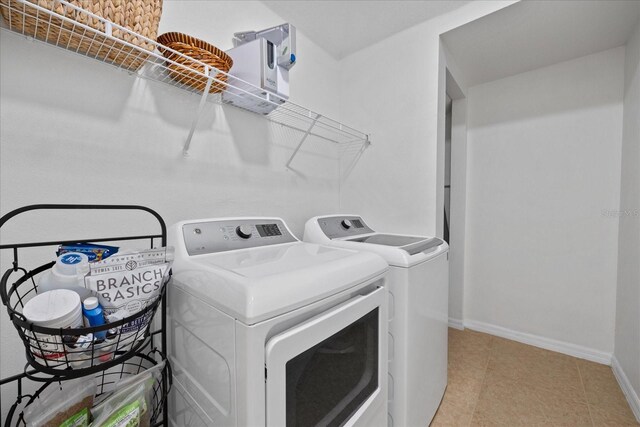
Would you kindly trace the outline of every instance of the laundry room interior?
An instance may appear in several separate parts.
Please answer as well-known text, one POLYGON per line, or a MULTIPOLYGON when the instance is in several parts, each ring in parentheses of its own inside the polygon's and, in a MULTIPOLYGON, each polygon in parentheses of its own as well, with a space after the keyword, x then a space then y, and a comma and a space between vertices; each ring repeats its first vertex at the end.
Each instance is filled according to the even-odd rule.
POLYGON ((215 426, 640 426, 640 0, 601 0, 346 0, 245 1, 215 0, 0 0, 0 297, 0 423, 7 426, 120 426, 215 426))

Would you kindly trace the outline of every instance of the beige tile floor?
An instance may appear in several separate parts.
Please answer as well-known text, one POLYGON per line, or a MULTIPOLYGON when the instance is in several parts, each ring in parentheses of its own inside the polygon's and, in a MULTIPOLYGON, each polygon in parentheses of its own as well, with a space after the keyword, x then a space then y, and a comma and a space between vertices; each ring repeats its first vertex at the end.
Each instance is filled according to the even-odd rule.
POLYGON ((634 417, 610 367, 594 363, 485 334, 468 330, 463 331, 449 329, 449 344, 448 385, 445 395, 431 427, 448 426, 639 426, 634 417))

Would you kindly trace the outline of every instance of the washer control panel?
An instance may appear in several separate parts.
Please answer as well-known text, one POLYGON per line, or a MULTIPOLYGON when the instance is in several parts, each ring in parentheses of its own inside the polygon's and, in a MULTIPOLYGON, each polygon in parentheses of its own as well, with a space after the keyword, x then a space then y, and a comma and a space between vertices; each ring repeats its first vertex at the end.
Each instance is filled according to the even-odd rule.
POLYGON ((318 224, 326 236, 332 239, 370 233, 375 231, 369 228, 361 217, 355 216, 333 216, 331 217, 324 217, 318 218, 318 224))
POLYGON ((189 255, 197 255, 270 245, 292 242, 298 241, 290 232, 282 220, 274 218, 254 218, 256 219, 214 220, 183 224, 182 231, 186 249, 189 255))

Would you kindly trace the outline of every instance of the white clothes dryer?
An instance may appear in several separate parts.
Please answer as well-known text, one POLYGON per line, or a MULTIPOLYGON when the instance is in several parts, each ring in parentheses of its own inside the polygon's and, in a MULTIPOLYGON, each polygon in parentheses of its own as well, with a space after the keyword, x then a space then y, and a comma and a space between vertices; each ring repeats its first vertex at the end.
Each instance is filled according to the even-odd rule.
POLYGON ((371 252, 382 256, 390 265, 388 286, 389 292, 389 331, 390 335, 389 364, 389 426, 405 427, 428 426, 436 412, 447 386, 448 324, 448 283, 449 272, 447 243, 438 238, 381 233, 373 231, 358 215, 334 215, 311 218, 306 224, 303 240, 337 247, 371 252))
POLYGON ((282 219, 274 218, 222 218, 179 222, 170 228, 169 241, 176 249, 172 281, 168 291, 168 351, 174 379, 169 401, 169 423, 176 427, 212 426, 290 426, 315 425, 387 426, 388 326, 386 275, 389 267, 382 258, 373 254, 301 242, 294 237, 282 219))

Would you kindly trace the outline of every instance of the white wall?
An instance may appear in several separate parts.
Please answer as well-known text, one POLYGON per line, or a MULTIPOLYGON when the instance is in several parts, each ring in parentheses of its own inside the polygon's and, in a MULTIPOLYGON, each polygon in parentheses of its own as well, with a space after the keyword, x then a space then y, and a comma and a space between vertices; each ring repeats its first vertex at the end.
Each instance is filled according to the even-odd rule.
POLYGON ((468 90, 468 168, 467 233, 464 312, 465 322, 495 326, 573 345, 603 360, 613 352, 614 336, 618 219, 603 214, 606 209, 618 209, 619 198, 624 47, 621 47, 473 87, 468 90))
POLYGON ((454 11, 413 27, 353 54, 341 61, 341 115, 346 122, 372 134, 372 145, 361 158, 359 164, 346 178, 341 187, 341 205, 343 211, 363 214, 372 227, 383 231, 433 235, 442 234, 442 213, 435 207, 442 206, 444 172, 442 168, 444 156, 444 114, 439 124, 438 111, 444 111, 444 62, 441 57, 439 35, 446 31, 509 5, 513 1, 476 1, 454 11))
MULTIPOLYGON (((638 24, 626 47, 622 152, 621 189, 619 211, 618 277, 615 346, 614 355, 636 396, 629 399, 638 419, 640 420, 640 350, 640 180, 640 24, 638 24)), ((632 395, 631 390, 627 390, 628 396, 632 395)))
MULTIPOLYGON (((301 134, 268 123, 258 116, 229 107, 209 104, 192 142, 190 157, 183 158, 181 151, 200 97, 169 86, 140 79, 100 63, 2 31, 0 38, 0 112, 0 171, 1 215, 26 204, 43 203, 127 203, 147 205, 158 211, 169 224, 182 219, 218 216, 256 215, 282 216, 300 237, 306 219, 322 212, 339 210, 339 164, 334 144, 310 140, 292 164, 296 171, 286 170, 285 164, 301 134)), ((210 41, 224 49, 231 47, 232 32, 269 27, 285 21, 259 2, 165 1, 160 31, 182 31, 210 41)), ((338 62, 298 32, 299 63, 291 70, 292 100, 331 117, 338 116, 338 62)), ((119 223, 120 216, 115 214, 94 219, 89 231, 79 230, 69 221, 44 221, 49 230, 58 231, 57 238, 96 237, 100 229, 115 230, 111 235, 138 232, 136 223, 119 223)), ((0 373, 2 377, 21 371, 24 365, 23 350, 3 308, 1 316, 0 373)), ((17 222, 3 227, 2 242, 38 240, 47 234, 32 223, 17 222)), ((52 251, 37 251, 39 257, 21 259, 27 268, 32 268, 54 256, 52 251)), ((14 397, 3 386, 2 401, 2 420, 14 397)), ((1 263, 4 270, 10 265, 5 253, 1 263)))

